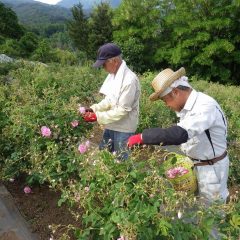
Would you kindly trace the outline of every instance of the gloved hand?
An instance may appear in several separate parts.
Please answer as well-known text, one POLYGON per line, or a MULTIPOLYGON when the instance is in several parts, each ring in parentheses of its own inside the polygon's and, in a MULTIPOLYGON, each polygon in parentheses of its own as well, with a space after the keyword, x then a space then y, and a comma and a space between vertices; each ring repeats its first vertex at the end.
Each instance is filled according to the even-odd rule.
POLYGON ((97 117, 95 113, 91 112, 86 112, 83 116, 84 121, 87 122, 93 122, 97 121, 97 117))
POLYGON ((79 107, 79 112, 82 116, 83 115, 87 112, 93 112, 93 109, 85 107, 79 107))
POLYGON ((138 145, 143 144, 142 134, 136 134, 138 135, 134 135, 130 137, 129 138, 127 144, 128 147, 131 148, 135 145, 138 145))

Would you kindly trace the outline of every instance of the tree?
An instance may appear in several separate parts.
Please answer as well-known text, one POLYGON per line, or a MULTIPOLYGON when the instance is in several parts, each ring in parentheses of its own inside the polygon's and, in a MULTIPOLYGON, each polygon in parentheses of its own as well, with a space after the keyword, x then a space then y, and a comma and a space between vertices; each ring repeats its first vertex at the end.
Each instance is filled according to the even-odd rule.
POLYGON ((52 62, 50 61, 54 60, 54 53, 47 40, 45 39, 43 39, 43 40, 39 42, 38 47, 34 52, 32 58, 34 60, 35 60, 46 63, 47 62, 52 62))
POLYGON ((24 33, 23 27, 19 25, 17 16, 14 11, 7 7, 3 4, 0 1, 0 36, 1 36, 14 39, 19 39, 24 33))
POLYGON ((83 11, 82 5, 80 4, 76 5, 71 9, 73 19, 68 21, 67 24, 68 31, 69 35, 73 42, 76 47, 80 50, 84 52, 87 51, 88 45, 88 30, 87 19, 83 11))
POLYGON ((109 4, 107 3, 101 2, 100 4, 96 6, 91 14, 91 15, 88 22, 89 26, 88 44, 89 52, 89 56, 93 58, 95 58, 96 57, 96 53, 98 48, 105 43, 113 41, 112 40, 113 31, 112 20, 113 13, 109 4))
POLYGON ((4 43, 0 45, 0 52, 12 57, 18 57, 20 54, 20 50, 18 42, 16 39, 6 39, 4 43))
POLYGON ((73 49, 72 42, 70 38, 68 33, 66 32, 58 32, 54 34, 49 38, 50 43, 53 48, 57 48, 65 50, 71 50, 73 49))
POLYGON ((179 0, 172 0, 172 8, 168 15, 164 18, 164 29, 161 34, 160 45, 155 55, 155 59, 161 66, 164 62, 176 68, 185 65, 188 69, 188 73, 198 75, 208 80, 217 81, 224 83, 230 82, 237 83, 239 80, 240 70, 239 66, 240 62, 240 26, 239 22, 240 14, 240 8, 235 5, 235 1, 223 0, 216 1, 212 0, 204 1, 206 0, 187 0, 183 1, 179 0))
POLYGON ((29 57, 35 50, 38 46, 38 38, 36 34, 29 32, 27 32, 19 41, 19 46, 21 50, 21 56, 24 57, 29 57))
POLYGON ((130 57, 131 53, 135 55, 135 62, 130 62, 130 64, 140 71, 142 72, 149 68, 153 68, 153 61, 152 57, 157 49, 159 42, 158 40, 161 27, 161 9, 162 0, 154 0, 150 1, 144 0, 123 0, 121 4, 114 15, 113 21, 114 29, 114 41, 119 43, 122 48, 125 49, 124 55, 130 57), (133 42, 137 44, 137 46, 133 46, 132 45, 133 49, 129 48, 129 47, 133 42), (135 47, 137 52, 133 53, 135 47), (140 67, 138 63, 141 63, 141 69, 140 67))

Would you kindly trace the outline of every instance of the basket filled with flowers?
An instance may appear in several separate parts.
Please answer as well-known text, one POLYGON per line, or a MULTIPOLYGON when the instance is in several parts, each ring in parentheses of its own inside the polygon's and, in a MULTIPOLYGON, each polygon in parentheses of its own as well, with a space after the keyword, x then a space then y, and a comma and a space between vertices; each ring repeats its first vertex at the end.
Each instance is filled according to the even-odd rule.
POLYGON ((190 194, 196 192, 197 188, 197 181, 195 173, 193 169, 193 162, 187 157, 182 155, 176 154, 169 154, 167 158, 164 163, 165 175, 167 179, 171 182, 175 190, 180 191, 184 191, 190 194))

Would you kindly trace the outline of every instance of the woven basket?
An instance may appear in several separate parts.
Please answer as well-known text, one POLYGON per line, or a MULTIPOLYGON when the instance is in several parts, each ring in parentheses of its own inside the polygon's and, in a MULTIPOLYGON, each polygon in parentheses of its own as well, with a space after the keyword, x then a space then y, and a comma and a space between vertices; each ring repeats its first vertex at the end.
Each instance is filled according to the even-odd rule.
POLYGON ((176 154, 172 154, 167 155, 167 159, 164 161, 164 165, 165 173, 170 169, 177 167, 182 167, 188 170, 188 173, 184 174, 185 175, 174 177, 176 178, 168 178, 166 173, 166 175, 167 179, 171 182, 173 186, 176 191, 184 191, 188 193, 189 194, 191 194, 197 191, 197 180, 196 175, 193 169, 193 162, 187 157, 182 155, 176 154))

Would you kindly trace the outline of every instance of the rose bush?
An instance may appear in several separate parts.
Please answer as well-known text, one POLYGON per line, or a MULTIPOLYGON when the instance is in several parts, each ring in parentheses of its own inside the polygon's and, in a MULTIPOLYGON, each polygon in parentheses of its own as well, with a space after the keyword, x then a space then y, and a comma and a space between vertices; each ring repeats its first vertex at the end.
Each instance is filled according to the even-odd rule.
MULTIPOLYGON (((91 128, 93 124, 88 124, 84 122, 79 110, 82 104, 95 101, 95 97, 92 93, 98 90, 100 83, 99 79, 103 72, 85 67, 81 68, 76 66, 72 67, 68 66, 64 69, 59 65, 46 66, 38 64, 31 64, 25 63, 24 67, 18 69, 10 74, 14 80, 11 85, 5 86, 1 86, 3 90, 1 98, 2 103, 1 116, 5 118, 1 123, 1 160, 0 164, 2 169, 1 174, 2 178, 13 178, 23 173, 27 175, 27 180, 29 184, 36 182, 42 183, 51 176, 60 177, 59 168, 66 169, 69 159, 71 159, 71 150, 79 145, 82 139, 91 128), (48 176, 44 176, 47 172, 48 176)), ((71 171, 63 173, 66 178, 71 171)))
MULTIPOLYGON (((83 121, 84 106, 88 106, 100 99, 96 93, 104 77, 103 72, 87 67, 50 65, 26 64, 22 67, 10 72, 12 80, 8 85, 0 84, 0 169, 1 179, 14 179, 19 175, 24 173, 27 178, 27 186, 31 187, 33 183, 48 183, 52 188, 60 190, 62 194, 59 205, 66 203, 73 209, 73 214, 82 224, 81 230, 75 226, 67 226, 63 238, 67 239, 67 231, 72 229, 77 239, 154 239, 208 239, 213 224, 219 226, 222 239, 236 239, 239 234, 239 225, 238 221, 240 208, 238 195, 232 195, 230 203, 223 208, 227 217, 223 218, 217 206, 207 209, 199 205, 194 196, 187 196, 183 193, 175 192, 171 185, 165 178, 161 163, 164 153, 155 151, 145 154, 141 151, 133 154, 131 159, 125 162, 115 161, 115 155, 104 151, 99 152, 97 146, 89 142, 87 137, 93 125, 83 121)), ((140 122, 138 132, 147 127, 160 126, 165 127, 176 122, 176 116, 160 102, 153 103, 148 100, 151 90, 150 83, 155 73, 146 73, 141 77, 142 93, 140 108, 140 122)), ((240 89, 212 84, 206 87, 205 82, 199 81, 193 83, 198 89, 202 88, 218 99, 226 112, 229 122, 229 140, 239 141, 240 132, 238 127, 239 121, 239 103, 240 89)), ((230 181, 235 184, 240 182, 238 154, 239 149, 237 143, 234 148, 230 147, 231 166, 230 181)), ((53 230, 58 226, 52 226, 53 230)))

